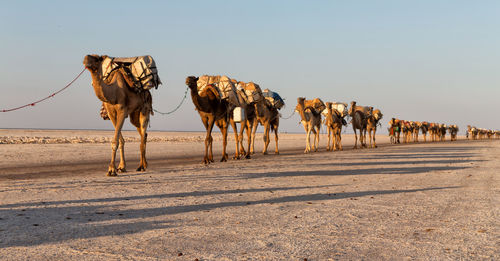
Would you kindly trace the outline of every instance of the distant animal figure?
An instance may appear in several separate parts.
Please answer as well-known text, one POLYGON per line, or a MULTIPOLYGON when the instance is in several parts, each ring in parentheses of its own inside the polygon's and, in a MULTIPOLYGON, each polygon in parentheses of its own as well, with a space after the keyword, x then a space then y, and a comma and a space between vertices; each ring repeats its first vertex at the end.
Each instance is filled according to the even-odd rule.
MULTIPOLYGON (((370 113, 368 117, 367 118, 367 127, 365 133, 368 132, 369 138, 370 147, 375 148, 377 147, 376 142, 375 134, 377 129, 377 125, 378 125, 383 116, 383 115, 379 109, 372 110, 374 109, 372 108, 370 113)), ((366 134, 364 138, 365 140, 366 138, 366 134)))
POLYGON ((321 124, 321 113, 326 107, 322 101, 318 98, 311 101, 306 101, 304 97, 299 97, 297 100, 297 105, 294 111, 298 112, 301 118, 301 122, 306 132, 306 148, 304 153, 309 153, 311 150, 310 140, 310 136, 311 132, 314 133, 314 138, 312 148, 313 151, 317 151, 319 144, 319 139, 321 124))
POLYGON ((366 147, 366 141, 364 140, 364 136, 363 134, 366 129, 369 110, 367 107, 357 106, 356 101, 352 101, 351 103, 351 107, 349 109, 349 114, 352 118, 351 122, 355 136, 355 140, 354 149, 358 149, 358 139, 357 130, 359 130, 359 133, 360 147, 366 147))

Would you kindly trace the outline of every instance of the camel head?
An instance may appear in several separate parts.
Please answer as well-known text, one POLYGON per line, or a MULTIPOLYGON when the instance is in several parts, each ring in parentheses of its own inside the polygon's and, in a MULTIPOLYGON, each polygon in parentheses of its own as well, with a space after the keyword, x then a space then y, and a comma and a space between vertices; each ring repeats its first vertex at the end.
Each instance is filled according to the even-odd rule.
POLYGON ((297 105, 295 109, 295 111, 299 112, 299 111, 304 109, 305 99, 304 97, 298 97, 297 100, 297 105))
POLYGON ((188 76, 186 79, 186 84, 190 89, 195 90, 197 89, 197 82, 199 78, 194 76, 188 76))
POLYGON ((353 116, 352 114, 354 113, 356 105, 356 101, 351 101, 351 106, 348 111, 348 114, 352 116, 353 116))
POLYGON ((332 111, 332 104, 331 102, 327 102, 325 103, 326 107, 323 111, 322 109, 322 114, 326 116, 328 115, 328 113, 332 111))
POLYGON ((377 122, 382 119, 383 115, 379 109, 375 109, 373 112, 374 117, 377 122))
POLYGON ((104 56, 101 56, 93 54, 94 55, 86 55, 84 58, 83 63, 85 67, 89 70, 93 71, 97 71, 98 70, 100 65, 104 58, 104 56))

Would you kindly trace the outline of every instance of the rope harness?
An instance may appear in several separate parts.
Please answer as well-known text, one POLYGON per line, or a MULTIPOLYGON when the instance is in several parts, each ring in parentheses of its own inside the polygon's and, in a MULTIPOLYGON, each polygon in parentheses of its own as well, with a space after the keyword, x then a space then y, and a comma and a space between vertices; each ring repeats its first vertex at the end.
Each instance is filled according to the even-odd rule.
POLYGON ((280 113, 280 118, 284 119, 287 120, 285 119, 289 119, 295 114, 295 110, 293 111, 292 111, 291 115, 290 115, 287 117, 282 117, 280 113))
POLYGON ((35 106, 36 104, 44 101, 48 99, 53 97, 63 91, 69 87, 83 74, 86 69, 85 67, 73 80, 64 87, 61 89, 44 98, 28 104, 13 108, 0 110, 0 112, 9 112, 21 109, 27 107, 31 106, 35 106))
POLYGON ((155 109, 153 109, 153 111, 162 115, 168 115, 173 113, 178 110, 186 99, 189 88, 187 86, 186 88, 186 92, 185 90, 184 96, 178 106, 173 109, 172 111, 166 112, 161 112, 155 109))

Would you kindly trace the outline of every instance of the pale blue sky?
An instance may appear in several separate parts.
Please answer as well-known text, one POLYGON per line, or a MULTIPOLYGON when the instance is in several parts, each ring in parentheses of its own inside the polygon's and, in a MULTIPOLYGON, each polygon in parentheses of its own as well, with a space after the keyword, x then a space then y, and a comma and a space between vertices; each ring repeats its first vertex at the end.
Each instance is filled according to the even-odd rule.
MULTIPOLYGON (((369 105, 382 109, 384 127, 391 116, 411 120, 460 124, 462 131, 468 123, 487 128, 500 128, 498 100, 500 96, 500 1, 435 1, 3 1, 0 10, 0 80, 0 110, 25 104, 43 97, 61 88, 83 69, 82 60, 86 54, 107 54, 111 56, 132 56, 150 54, 155 58, 164 85, 152 92, 155 109, 168 112, 178 104, 185 90, 184 78, 189 75, 224 74, 242 81, 253 81, 278 92, 286 99, 287 106, 281 112, 286 116, 292 112, 298 96, 320 97, 325 101, 356 101, 362 105, 369 105)), ((112 129, 111 123, 99 118, 100 102, 95 96, 90 83, 90 74, 86 72, 74 85, 58 96, 34 107, 8 113, 0 113, 0 128, 47 128, 112 129)), ((169 116, 155 115, 151 121, 151 130, 202 130, 203 126, 189 97, 179 111, 169 116)), ((281 120, 281 131, 302 131, 297 114, 291 120, 281 120)), ((132 129, 127 121, 126 128, 132 129)))

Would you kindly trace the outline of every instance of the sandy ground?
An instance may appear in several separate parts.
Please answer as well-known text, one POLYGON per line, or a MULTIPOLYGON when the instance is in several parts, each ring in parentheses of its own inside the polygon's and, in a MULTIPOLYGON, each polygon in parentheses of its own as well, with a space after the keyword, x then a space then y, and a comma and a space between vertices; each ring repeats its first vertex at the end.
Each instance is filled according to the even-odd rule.
MULTIPOLYGON (((499 170, 500 144, 499 140, 449 142, 390 145, 386 136, 379 135, 379 149, 352 150, 353 135, 344 135, 345 151, 327 153, 325 136, 321 137, 320 152, 303 155, 304 134, 281 134, 280 139, 280 155, 274 155, 274 138, 270 145, 270 155, 255 154, 251 160, 232 160, 207 166, 201 164, 204 133, 181 133, 151 132, 148 153, 149 170, 140 173, 133 171, 138 163, 138 145, 136 132, 127 132, 126 156, 129 172, 114 178, 105 177, 111 147, 107 142, 112 135, 109 131, 0 130, 0 256, 2 260, 252 260, 354 260, 417 259, 450 260, 471 259, 500 260, 500 185, 499 170)), ((220 134, 216 134, 215 159, 220 158, 220 134)), ((260 133, 256 146, 257 152, 262 149, 260 133)), ((230 141, 229 152, 234 154, 234 144, 230 141)))

